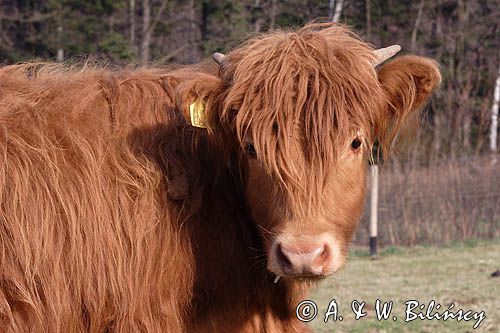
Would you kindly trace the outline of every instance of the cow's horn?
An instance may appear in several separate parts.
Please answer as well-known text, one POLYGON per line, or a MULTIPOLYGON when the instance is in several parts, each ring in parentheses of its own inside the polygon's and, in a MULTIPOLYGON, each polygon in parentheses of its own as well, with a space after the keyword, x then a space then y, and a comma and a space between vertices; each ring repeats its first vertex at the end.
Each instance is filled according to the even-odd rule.
POLYGON ((223 66, 223 65, 225 61, 225 55, 221 53, 217 52, 215 52, 212 57, 213 57, 213 59, 219 66, 223 66))
POLYGON ((401 50, 401 46, 397 45, 393 45, 388 47, 379 49, 373 51, 376 57, 375 64, 375 66, 379 65, 385 61, 392 57, 396 54, 401 50))

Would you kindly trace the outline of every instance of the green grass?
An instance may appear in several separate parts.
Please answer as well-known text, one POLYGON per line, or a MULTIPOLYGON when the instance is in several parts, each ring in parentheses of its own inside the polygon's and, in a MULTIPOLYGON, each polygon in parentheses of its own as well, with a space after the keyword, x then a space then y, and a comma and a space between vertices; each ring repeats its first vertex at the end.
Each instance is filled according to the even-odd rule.
POLYGON ((500 278, 491 278, 489 274, 500 268, 500 241, 487 242, 472 240, 461 243, 454 243, 440 248, 427 246, 408 248, 397 248, 393 247, 382 250, 377 260, 372 260, 365 251, 358 250, 352 251, 345 269, 335 277, 325 280, 313 293, 310 299, 314 300, 318 307, 318 315, 310 324, 314 332, 493 332, 500 332, 500 278), (476 320, 458 322, 452 319, 445 321, 439 320, 415 320, 405 324, 405 304, 406 300, 416 300, 427 305, 433 299, 442 306, 437 312, 441 313, 452 303, 456 304, 453 313, 460 309, 480 312, 484 309, 486 317, 476 331, 472 328, 476 320), (386 321, 377 321, 374 308, 376 299, 394 302, 390 319, 386 321), (342 321, 324 323, 323 319, 329 303, 332 299, 336 300, 342 321), (351 300, 366 301, 365 309, 367 316, 356 321, 351 310, 351 300), (393 315, 397 316, 397 322, 392 319, 393 315))

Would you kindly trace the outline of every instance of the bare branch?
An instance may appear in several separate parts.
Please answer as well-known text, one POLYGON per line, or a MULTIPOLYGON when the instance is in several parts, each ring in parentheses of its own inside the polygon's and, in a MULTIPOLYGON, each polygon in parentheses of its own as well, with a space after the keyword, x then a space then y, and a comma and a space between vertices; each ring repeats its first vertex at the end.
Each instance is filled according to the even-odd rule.
POLYGON ((148 29, 148 33, 150 33, 155 30, 154 29, 159 21, 165 9, 168 2, 168 0, 163 0, 157 13, 152 23, 148 29))
POLYGON ((189 46, 192 46, 189 44, 184 44, 184 45, 171 52, 164 56, 159 59, 159 62, 164 62, 168 61, 175 56, 183 51, 189 46))
POLYGON ((419 6, 418 10, 417 15, 412 33, 411 40, 411 50, 415 52, 416 46, 417 34, 421 19, 425 2, 425 0, 421 0, 419 6))
POLYGON ((41 14, 43 13, 36 12, 31 16, 27 17, 29 16, 24 17, 20 15, 0 15, 0 20, 19 22, 31 23, 43 21, 55 16, 55 13, 41 14))

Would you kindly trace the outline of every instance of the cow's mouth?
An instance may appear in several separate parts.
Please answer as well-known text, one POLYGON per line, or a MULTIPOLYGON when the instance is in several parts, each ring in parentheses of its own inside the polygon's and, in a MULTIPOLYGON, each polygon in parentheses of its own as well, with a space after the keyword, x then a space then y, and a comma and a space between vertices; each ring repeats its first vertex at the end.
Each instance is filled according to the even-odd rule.
POLYGON ((274 280, 274 284, 276 284, 286 279, 286 280, 295 281, 303 283, 312 283, 319 282, 325 279, 326 277, 330 276, 330 274, 320 275, 309 274, 307 275, 276 275, 275 279, 274 280))

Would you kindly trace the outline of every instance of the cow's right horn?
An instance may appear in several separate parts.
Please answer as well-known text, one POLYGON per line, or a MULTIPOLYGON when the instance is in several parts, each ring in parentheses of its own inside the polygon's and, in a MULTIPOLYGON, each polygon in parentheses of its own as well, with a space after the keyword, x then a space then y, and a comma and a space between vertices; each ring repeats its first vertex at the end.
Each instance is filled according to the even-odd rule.
POLYGON ((215 52, 212 57, 215 62, 220 66, 223 66, 225 61, 225 55, 221 53, 217 52, 215 52))
POLYGON ((395 55, 401 50, 401 46, 397 45, 393 45, 391 46, 379 49, 373 51, 376 57, 375 63, 374 66, 377 66, 395 55))

